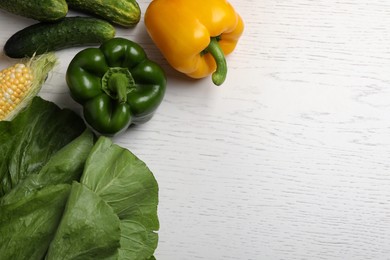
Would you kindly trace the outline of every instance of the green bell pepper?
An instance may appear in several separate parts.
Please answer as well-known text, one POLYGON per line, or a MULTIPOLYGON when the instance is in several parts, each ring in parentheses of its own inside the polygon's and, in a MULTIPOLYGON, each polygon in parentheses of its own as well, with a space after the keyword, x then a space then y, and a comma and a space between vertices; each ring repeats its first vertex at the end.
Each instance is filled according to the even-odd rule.
POLYGON ((88 48, 77 53, 70 63, 66 73, 66 79, 72 98, 77 102, 83 106, 83 112, 86 122, 96 131, 105 135, 114 135, 125 130, 132 124, 139 124, 148 121, 162 101, 165 93, 166 85, 166 76, 162 68, 154 62, 148 59, 146 54, 142 47, 136 43, 123 38, 114 38, 105 42, 98 48, 88 48))

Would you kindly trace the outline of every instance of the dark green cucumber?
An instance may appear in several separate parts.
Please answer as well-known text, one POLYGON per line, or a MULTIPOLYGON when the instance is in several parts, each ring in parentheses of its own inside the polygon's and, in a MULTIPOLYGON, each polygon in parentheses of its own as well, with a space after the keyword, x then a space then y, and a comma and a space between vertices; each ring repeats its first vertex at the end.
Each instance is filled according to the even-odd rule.
POLYGON ((8 12, 40 21, 55 21, 65 17, 68 11, 68 6, 65 0, 4 0, 0 0, 0 8, 8 12))
POLYGON ((70 9, 74 9, 80 11, 95 15, 112 23, 126 27, 132 27, 136 25, 140 20, 141 15, 141 11, 139 6, 136 0, 108 0, 104 1, 98 0, 66 0, 70 9))
POLYGON ((107 40, 112 39, 115 35, 115 28, 108 22, 97 18, 87 17, 66 17, 57 22, 45 23, 38 23, 25 28, 17 32, 9 38, 4 47, 4 53, 11 58, 17 58, 30 57, 51 51, 55 51, 67 48, 78 46, 100 44, 107 40))

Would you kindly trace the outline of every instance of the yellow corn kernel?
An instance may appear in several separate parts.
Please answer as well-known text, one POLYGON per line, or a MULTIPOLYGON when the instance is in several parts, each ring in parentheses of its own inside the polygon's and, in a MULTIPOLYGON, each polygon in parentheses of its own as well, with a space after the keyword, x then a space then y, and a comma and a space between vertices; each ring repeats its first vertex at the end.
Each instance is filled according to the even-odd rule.
POLYGON ((33 74, 31 68, 21 63, 19 63, 0 71, 0 121, 4 119, 21 101, 28 90, 32 84, 33 74))

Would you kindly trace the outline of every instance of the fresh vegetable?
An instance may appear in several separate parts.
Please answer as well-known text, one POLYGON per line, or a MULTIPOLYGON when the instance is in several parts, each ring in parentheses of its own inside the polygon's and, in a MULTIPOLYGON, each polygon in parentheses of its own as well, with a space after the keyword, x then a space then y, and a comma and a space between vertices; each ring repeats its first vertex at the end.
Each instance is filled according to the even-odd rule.
POLYGON ((0 199, 0 231, 2 235, 0 238, 0 259, 43 259, 60 221, 70 190, 72 181, 80 178, 86 158, 91 150, 93 143, 92 133, 86 130, 84 133, 56 153, 50 159, 46 165, 36 174, 28 174, 25 179, 20 181, 17 186, 0 199), (7 247, 12 247, 12 250, 7 250, 7 247), (25 239, 27 234, 30 239, 25 239), (24 227, 22 233, 20 227, 24 227))
POLYGON ((11 13, 41 21, 55 21, 64 18, 67 14, 68 10, 68 6, 65 0, 33 0, 35 1, 27 0, 0 0, 0 8, 11 13))
POLYGON ((93 145, 93 136, 91 132, 86 132, 84 123, 77 115, 69 110, 62 110, 50 103, 43 101, 40 97, 35 97, 29 106, 11 121, 0 121, 0 147, 1 151, 0 174, 0 259, 16 259, 20 260, 43 259, 60 221, 65 204, 69 195, 71 181, 80 179, 86 159, 93 145))
POLYGON ((44 100, 36 96, 29 106, 12 120, 0 122, 0 148, 3 152, 0 166, 0 259, 36 260, 79 259, 141 259, 154 259, 153 254, 157 246, 159 222, 157 214, 158 194, 158 185, 153 175, 145 164, 129 151, 115 144, 109 138, 101 137, 94 144, 94 137, 91 131, 87 129, 79 116, 67 109, 61 110, 53 103, 44 100))
POLYGON ((56 22, 48 23, 41 22, 27 27, 17 32, 9 38, 4 47, 5 54, 10 57, 15 58, 31 57, 35 54, 42 54, 51 51, 55 51, 76 46, 99 44, 114 37, 116 32, 114 27, 108 22, 100 19, 89 17, 66 17, 61 20, 56 22))
POLYGON ((115 38, 105 42, 98 48, 88 48, 83 50, 76 55, 70 63, 66 73, 66 80, 73 98, 83 106, 83 114, 88 124, 99 133, 107 135, 113 135, 125 130, 131 124, 139 124, 148 121, 162 101, 165 92, 166 84, 166 77, 162 68, 154 62, 148 59, 144 50, 136 43, 123 38, 115 38))
POLYGON ((77 137, 60 149, 55 152, 36 173, 32 173, 27 172, 24 179, 19 179, 18 183, 6 194, 0 199, 0 205, 10 204, 18 201, 38 190, 50 185, 65 184, 70 184, 75 180, 79 180, 84 169, 84 165, 94 143, 94 137, 91 131, 86 129, 82 134, 77 137))
POLYGON ((62 110, 53 104, 43 100, 38 96, 33 98, 32 102, 11 121, 0 121, 0 156, 0 197, 10 192, 18 183, 29 175, 36 174, 47 164, 51 157, 71 141, 81 134, 86 128, 82 119, 72 111, 66 109, 62 110))
POLYGON ((16 115, 25 107, 30 103, 32 98, 39 92, 46 78, 57 62, 56 56, 52 53, 48 53, 28 59, 23 60, 16 64, 0 71, 0 84, 1 88, 0 95, 0 120, 11 120, 16 115))
POLYGON ((13 259, 24 260, 43 259, 48 246, 53 237, 62 215, 63 208, 69 195, 70 188, 70 184, 62 184, 58 185, 51 185, 39 190, 35 190, 31 196, 27 196, 14 203, 0 206, 0 255, 1 259, 13 259))
POLYGON ((215 85, 220 85, 224 82, 227 72, 227 68, 225 56, 234 50, 244 28, 244 24, 242 18, 235 11, 231 4, 224 0, 201 0, 197 1, 189 0, 153 0, 147 8, 145 15, 145 24, 148 32, 154 42, 172 67, 181 72, 193 78, 204 78, 212 73, 212 79, 215 85))
POLYGON ((66 0, 69 6, 69 8, 89 13, 104 19, 112 23, 120 25, 126 27, 131 27, 136 25, 140 20, 141 15, 141 11, 139 6, 136 0, 107 0, 103 1, 99 0, 66 0))
POLYGON ((150 171, 145 164, 128 151, 114 144, 107 137, 100 137, 94 146, 86 163, 84 172, 80 182, 74 182, 71 191, 62 220, 48 251, 47 259, 147 259, 153 255, 158 240, 156 231, 159 227, 157 216, 157 200, 158 188, 157 183, 150 171))

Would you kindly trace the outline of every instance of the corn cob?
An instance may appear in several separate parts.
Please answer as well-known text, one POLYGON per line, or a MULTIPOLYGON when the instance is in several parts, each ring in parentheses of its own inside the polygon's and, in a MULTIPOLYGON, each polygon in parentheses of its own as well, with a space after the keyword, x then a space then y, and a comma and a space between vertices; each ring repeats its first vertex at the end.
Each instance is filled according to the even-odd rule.
POLYGON ((33 97, 37 95, 48 75, 57 62, 56 56, 52 53, 47 53, 39 56, 35 56, 27 60, 22 60, 18 63, 1 71, 0 72, 0 121, 5 120, 10 120, 19 113, 20 110, 27 106, 33 97))

